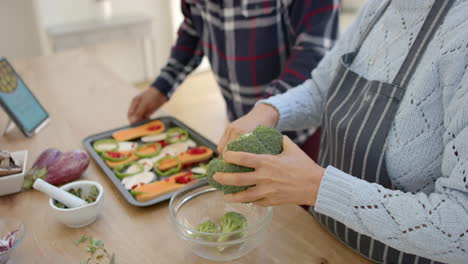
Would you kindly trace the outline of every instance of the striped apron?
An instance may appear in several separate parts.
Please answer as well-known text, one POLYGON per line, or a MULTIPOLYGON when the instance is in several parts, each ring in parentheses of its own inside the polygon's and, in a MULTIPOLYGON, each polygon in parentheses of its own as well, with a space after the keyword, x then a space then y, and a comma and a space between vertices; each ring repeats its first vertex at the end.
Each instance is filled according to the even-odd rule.
MULTIPOLYGON (((377 183, 387 188, 392 188, 392 183, 387 173, 384 159, 388 135, 400 102, 404 96, 406 88, 431 38, 452 5, 453 0, 436 0, 395 78, 392 83, 388 83, 371 80, 367 80, 350 69, 354 59, 366 37, 390 4, 391 0, 384 3, 370 23, 360 40, 355 51, 342 56, 341 61, 328 93, 322 120, 323 125, 319 163, 323 167, 331 165, 351 175, 373 183, 377 183)), ((435 262, 428 259, 399 251, 367 236, 348 228, 343 224, 331 218, 316 212, 311 207, 311 212, 326 229, 340 240, 359 253, 372 261, 387 263, 431 263, 435 262)))

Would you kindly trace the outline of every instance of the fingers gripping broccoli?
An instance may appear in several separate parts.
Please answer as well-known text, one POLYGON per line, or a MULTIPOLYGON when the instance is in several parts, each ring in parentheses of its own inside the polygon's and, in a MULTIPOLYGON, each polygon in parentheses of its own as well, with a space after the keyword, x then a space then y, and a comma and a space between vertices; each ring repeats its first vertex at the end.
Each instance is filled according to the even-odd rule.
MULTIPOLYGON (((226 150, 233 151, 247 152, 257 154, 264 154, 277 155, 282 152, 283 139, 281 133, 272 128, 263 126, 259 126, 250 134, 243 135, 229 143, 226 150)), ((227 163, 222 159, 213 159, 208 165, 206 176, 208 182, 217 189, 222 191, 227 194, 241 192, 253 186, 239 186, 223 185, 217 182, 213 179, 213 175, 217 172, 231 172, 233 173, 253 171, 254 169, 227 163)))
POLYGON ((254 169, 227 163, 221 159, 213 159, 208 165, 208 169, 206 175, 207 180, 211 185, 217 189, 222 191, 227 194, 230 193, 234 193, 246 190, 249 186, 238 186, 224 185, 219 183, 212 178, 216 172, 248 172, 254 169))

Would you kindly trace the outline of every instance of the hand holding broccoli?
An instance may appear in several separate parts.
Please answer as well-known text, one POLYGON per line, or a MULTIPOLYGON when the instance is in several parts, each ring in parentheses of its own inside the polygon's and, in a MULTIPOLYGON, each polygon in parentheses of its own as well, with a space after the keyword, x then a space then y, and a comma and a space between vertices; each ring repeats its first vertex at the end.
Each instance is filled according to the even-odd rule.
POLYGON ((324 174, 325 169, 318 165, 311 159, 292 141, 287 137, 283 137, 282 153, 278 155, 255 154, 243 152, 226 151, 223 156, 225 162, 254 169, 253 171, 240 173, 218 172, 214 175, 214 180, 220 184, 232 186, 254 186, 244 191, 225 195, 225 200, 229 202, 250 202, 255 201, 254 203, 261 206, 270 206, 284 204, 302 204, 315 205, 317 197, 319 186, 324 174))
POLYGON ((242 135, 252 132, 257 126, 261 125, 271 127, 275 127, 278 121, 279 117, 277 110, 273 106, 265 104, 258 104, 246 115, 236 120, 227 126, 221 139, 218 145, 218 152, 223 153, 228 143, 242 135))
MULTIPOLYGON (((282 151, 282 144, 283 139, 281 133, 272 128, 261 126, 259 126, 250 134, 243 135, 229 143, 227 147, 228 151, 234 151, 247 152, 257 154, 279 155, 282 151)), ((253 168, 241 166, 234 164, 226 163, 223 159, 213 159, 208 165, 206 176, 207 181, 215 188, 222 191, 226 194, 240 192, 253 186, 241 186, 223 185, 213 179, 213 175, 217 172, 240 173, 245 173, 253 171, 253 168)))

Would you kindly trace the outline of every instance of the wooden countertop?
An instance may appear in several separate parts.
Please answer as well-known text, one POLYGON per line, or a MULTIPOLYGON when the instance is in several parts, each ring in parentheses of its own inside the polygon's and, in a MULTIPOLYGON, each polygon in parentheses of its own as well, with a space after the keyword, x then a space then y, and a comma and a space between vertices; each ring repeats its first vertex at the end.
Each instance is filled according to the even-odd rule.
MULTIPOLYGON (((74 242, 83 234, 90 235, 102 240, 108 250, 116 254, 117 263, 212 263, 193 254, 176 235, 171 226, 168 211, 168 201, 145 209, 129 205, 93 161, 82 178, 100 182, 105 190, 104 207, 96 222, 84 228, 72 229, 64 226, 52 215, 47 196, 35 191, 31 191, 0 197, 0 218, 6 216, 20 219, 26 224, 26 237, 19 247, 13 252, 13 261, 18 264, 49 263, 78 263, 87 256, 83 249, 75 246, 74 242)), ((76 50, 58 55, 14 62, 14 66, 49 112, 52 119, 51 123, 38 134, 31 138, 25 138, 17 128, 10 129, 6 136, 0 138, 0 148, 12 151, 25 149, 29 150, 28 168, 41 151, 49 147, 56 147, 63 150, 82 148, 81 141, 85 136, 127 124, 126 113, 130 100, 138 91, 81 50, 76 50)), ((273 219, 265 243, 246 256, 229 263, 369 263, 367 261, 340 243, 322 229, 312 216, 298 206, 288 205, 275 207, 273 219)), ((219 139, 227 122, 220 94, 201 96, 199 91, 189 91, 191 85, 185 84, 180 90, 188 90, 177 94, 173 101, 156 114, 170 113, 215 142, 219 139)), ((0 126, 6 122, 6 115, 0 111, 0 126)))

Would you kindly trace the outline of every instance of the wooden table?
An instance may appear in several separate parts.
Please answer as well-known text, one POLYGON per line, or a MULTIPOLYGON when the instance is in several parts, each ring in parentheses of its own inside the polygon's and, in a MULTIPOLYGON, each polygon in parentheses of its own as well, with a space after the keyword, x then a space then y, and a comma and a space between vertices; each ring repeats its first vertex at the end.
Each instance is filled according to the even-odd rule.
MULTIPOLYGON (((139 208, 129 205, 93 161, 83 178, 100 182, 105 188, 105 200, 103 209, 96 222, 84 228, 78 229, 67 228, 55 219, 48 205, 48 197, 35 191, 24 192, 0 198, 0 217, 6 216, 21 219, 26 225, 26 238, 13 254, 14 263, 30 264, 35 263, 78 263, 87 256, 83 249, 75 246, 74 241, 84 234, 93 236, 104 241, 107 248, 116 254, 117 263, 212 263, 193 254, 176 235, 172 228, 169 217, 167 202, 146 208, 139 208)), ((81 140, 91 134, 127 124, 126 112, 131 97, 139 91, 120 79, 107 69, 80 50, 76 50, 53 56, 14 62, 15 67, 51 114, 52 122, 39 134, 31 138, 26 138, 15 128, 10 130, 0 141, 1 148, 13 151, 25 149, 29 150, 30 161, 28 168, 41 151, 49 147, 55 147, 65 150, 81 148, 81 140)), ((319 226, 317 222, 304 210, 297 206, 289 205, 274 208, 274 216, 265 243, 246 256, 230 263, 369 263, 337 241, 319 226)), ((184 98, 180 92, 177 99, 166 107, 171 113, 217 143, 227 122, 222 114, 224 103, 213 103, 213 97, 184 98), (193 100, 200 103, 189 111, 183 111, 187 105, 194 104, 193 100), (216 109, 212 108, 210 102, 216 109)), ((0 124, 4 123, 7 117, 0 112, 0 124)))

